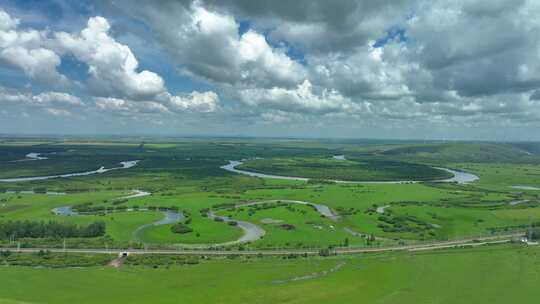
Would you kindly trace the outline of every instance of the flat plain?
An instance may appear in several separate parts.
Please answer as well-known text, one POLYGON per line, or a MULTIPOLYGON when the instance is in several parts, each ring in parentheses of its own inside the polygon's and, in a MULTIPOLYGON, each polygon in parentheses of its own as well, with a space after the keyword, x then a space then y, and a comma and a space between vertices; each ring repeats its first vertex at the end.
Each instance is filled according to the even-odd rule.
POLYGON ((539 248, 517 243, 416 252, 401 251, 351 255, 333 255, 336 250, 351 248, 378 248, 472 239, 512 234, 526 235, 540 225, 540 157, 534 144, 467 142, 333 142, 301 140, 223 139, 202 140, 184 139, 164 142, 115 141, 111 140, 73 141, 4 139, 0 145, 0 272, 0 303, 119 302, 140 303, 159 298, 162 303, 225 303, 238 302, 265 303, 314 303, 362 301, 384 303, 505 303, 512 299, 531 304, 538 295, 533 287, 539 277, 539 248), (165 250, 210 249, 224 255, 195 254, 175 258, 150 255, 125 258, 120 268, 105 266, 117 256, 90 254, 65 258, 47 250, 59 249, 165 250), (308 180, 290 180, 249 176, 221 169, 232 160, 244 161, 238 169, 270 175, 302 177, 308 180), (452 174, 440 168, 466 172, 479 178, 468 182, 445 182, 452 174), (79 173, 98 170, 94 174, 36 180, 16 181, 10 179, 79 173), (272 253, 278 250, 286 252, 282 257, 236 254, 254 252, 272 253), (35 248, 37 253, 16 253, 18 248, 35 248), (121 162, 137 161, 133 167, 123 168, 121 162), (26 286, 32 286, 35 292, 24 293, 26 286), (506 297, 493 290, 507 290, 506 297), (39 159, 29 157, 29 153, 38 153, 39 159), (115 170, 99 172, 100 168, 115 170))

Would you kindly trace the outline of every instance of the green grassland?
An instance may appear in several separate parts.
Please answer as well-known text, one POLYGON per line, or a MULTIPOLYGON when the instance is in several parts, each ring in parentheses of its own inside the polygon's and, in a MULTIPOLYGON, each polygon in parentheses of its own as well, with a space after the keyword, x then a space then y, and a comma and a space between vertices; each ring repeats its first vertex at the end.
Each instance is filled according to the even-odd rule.
MULTIPOLYGON (((470 171, 478 174, 481 178, 478 182, 478 186, 483 188, 506 192, 511 191, 518 192, 523 190, 510 188, 513 186, 532 186, 540 188, 540 165, 536 164, 511 164, 505 163, 485 164, 468 163, 470 164, 461 164, 460 166, 470 171)), ((530 192, 534 194, 536 192, 530 192)))
POLYGON ((32 174, 44 175, 82 171, 103 165, 112 166, 121 160, 138 159, 142 161, 136 167, 89 176, 16 183, 0 183, 0 190, 29 190, 33 189, 68 192, 61 196, 38 194, 0 194, 0 221, 29 219, 61 221, 84 224, 98 220, 106 222, 108 238, 125 243, 134 242, 133 233, 140 226, 154 222, 163 216, 160 211, 116 212, 112 214, 63 217, 52 215, 51 208, 87 204, 94 207, 115 208, 115 199, 129 194, 132 188, 153 192, 151 196, 131 199, 121 204, 127 208, 172 207, 192 213, 192 233, 176 234, 170 231, 170 225, 150 227, 141 232, 140 239, 147 244, 208 243, 232 241, 242 235, 239 229, 201 217, 200 210, 219 204, 249 201, 291 199, 323 204, 341 215, 336 223, 324 218, 308 207, 294 205, 294 209, 305 209, 305 213, 291 212, 284 208, 259 211, 251 215, 245 210, 226 215, 260 225, 267 233, 262 239, 252 244, 254 248, 301 247, 340 245, 347 239, 350 246, 363 246, 366 240, 350 233, 372 234, 379 238, 411 241, 420 240, 451 239, 524 226, 540 220, 538 216, 540 192, 514 189, 514 185, 539 185, 540 162, 534 154, 514 145, 477 143, 428 144, 376 143, 365 144, 288 141, 276 142, 255 141, 239 142, 232 141, 212 142, 197 141, 144 143, 122 142, 95 142, 91 141, 32 145, 0 145, 0 149, 13 160, 30 152, 55 152, 46 160, 22 162, 0 161, 4 167, 3 176, 16 176, 32 174), (218 168, 229 159, 264 157, 245 164, 268 164, 264 172, 327 178, 424 179, 442 178, 440 171, 430 168, 431 163, 469 171, 479 175, 481 180, 469 185, 432 183, 418 184, 323 184, 255 178, 234 174, 218 168), (276 219, 295 226, 295 230, 285 230, 278 225, 259 223, 264 218, 276 219), (342 153, 352 160, 334 160, 330 156, 342 153), (500 163, 512 155, 523 162, 500 163), (389 205, 384 215, 375 212, 376 208, 389 205), (458 155, 468 162, 454 162, 458 155), (514 201, 525 201, 517 205, 510 205, 514 201))
POLYGON ((540 249, 504 245, 465 249, 442 250, 428 253, 393 253, 323 258, 305 258, 287 259, 275 258, 226 260, 222 259, 206 260, 196 265, 171 266, 154 268, 143 266, 125 266, 119 269, 102 267, 66 268, 35 268, 15 266, 0 266, 0 303, 146 303, 150 302, 171 303, 378 303, 537 303, 540 291, 536 286, 540 283, 540 249))
MULTIPOLYGON (((11 221, 48 221, 86 225, 99 221, 106 223, 105 236, 60 239, 24 238, 0 241, 0 246, 32 246, 61 248, 65 240, 67 247, 111 248, 171 247, 180 244, 212 244, 237 240, 244 233, 239 228, 204 217, 207 211, 258 225, 267 232, 264 237, 250 244, 232 245, 232 249, 325 248, 332 246, 370 246, 465 238, 524 229, 540 223, 540 190, 517 189, 513 186, 540 187, 540 145, 532 143, 403 142, 399 141, 349 140, 178 139, 143 142, 130 139, 80 139, 66 140, 29 138, 0 140, 0 178, 62 174, 117 166, 120 161, 141 160, 134 168, 86 176, 0 184, 0 223, 11 221), (230 160, 253 159, 244 163, 244 168, 265 173, 328 179, 359 180, 425 180, 415 184, 341 184, 255 178, 219 169, 230 160), (323 217, 311 206, 287 203, 270 207, 237 205, 268 200, 297 200, 326 205, 340 217, 336 220, 323 217), (470 184, 438 183, 432 180, 448 177, 447 173, 431 166, 459 169, 477 174, 480 179, 470 184), (150 225, 163 218, 165 208, 189 215, 183 222, 193 232, 175 233, 171 231, 172 224, 157 226, 150 225), (55 216, 51 209, 65 206, 93 208, 91 215, 55 216), (31 152, 44 153, 50 159, 15 162, 31 152), (135 189, 151 192, 148 196, 125 199, 135 189), (331 155, 345 155, 347 160, 332 159, 331 155), (55 190, 65 195, 44 194, 55 190), (16 192, 33 190, 38 193, 16 192)), ((420 253, 403 252, 349 256, 270 258, 197 258, 200 264, 185 263, 155 266, 127 264, 118 269, 103 266, 104 256, 63 258, 59 255, 31 257, 32 264, 14 255, 0 264, 0 303, 148 303, 460 303, 536 303, 539 295, 540 247, 501 245, 420 253)))

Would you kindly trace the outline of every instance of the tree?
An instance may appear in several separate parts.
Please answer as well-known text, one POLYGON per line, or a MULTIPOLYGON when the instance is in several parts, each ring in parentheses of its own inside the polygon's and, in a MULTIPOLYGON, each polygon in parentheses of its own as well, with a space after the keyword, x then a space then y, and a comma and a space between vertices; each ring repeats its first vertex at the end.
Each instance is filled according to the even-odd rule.
POLYGON ((50 221, 49 222, 37 221, 11 221, 0 223, 0 239, 8 239, 13 237, 20 238, 58 238, 81 237, 96 237, 105 235, 106 228, 104 222, 95 222, 85 227, 74 224, 50 221))
POLYGON ((325 257, 329 256, 330 254, 330 250, 326 248, 321 249, 319 251, 319 255, 325 257))
POLYGON ((368 236, 366 240, 366 243, 369 247, 375 240, 375 238, 373 234, 372 234, 368 235, 368 236))
POLYGON ((193 229, 190 227, 182 223, 178 223, 172 226, 171 225, 171 230, 173 233, 184 234, 188 233, 193 232, 193 229))
POLYGON ((536 241, 536 240, 540 240, 540 228, 531 228, 529 232, 530 239, 536 241))

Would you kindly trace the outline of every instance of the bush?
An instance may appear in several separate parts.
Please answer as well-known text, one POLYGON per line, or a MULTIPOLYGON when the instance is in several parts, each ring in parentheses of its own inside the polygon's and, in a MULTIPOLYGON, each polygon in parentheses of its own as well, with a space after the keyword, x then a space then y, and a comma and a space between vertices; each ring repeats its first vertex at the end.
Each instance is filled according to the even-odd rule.
POLYGON ((177 223, 171 227, 171 230, 173 233, 184 234, 193 232, 193 229, 186 225, 182 223, 177 223))
POLYGON ((534 228, 536 229, 532 229, 532 231, 530 233, 531 240, 537 241, 535 240, 540 240, 540 228, 534 228))
POLYGON ((319 252, 319 256, 321 256, 325 257, 330 256, 330 250, 328 249, 320 249, 319 252))
POLYGON ((278 225, 282 228, 286 230, 294 230, 297 228, 294 225, 290 224, 280 224, 282 225, 278 225))
POLYGON ((69 267, 86 267, 106 265, 112 258, 110 255, 102 254, 76 254, 54 253, 44 250, 34 253, 12 253, 8 255, 0 255, 0 264, 13 265, 13 266, 46 267, 56 268, 69 267))
POLYGON ((125 265, 138 265, 147 266, 155 268, 159 266, 191 265, 198 264, 200 260, 196 257, 175 255, 129 255, 124 262, 125 265))

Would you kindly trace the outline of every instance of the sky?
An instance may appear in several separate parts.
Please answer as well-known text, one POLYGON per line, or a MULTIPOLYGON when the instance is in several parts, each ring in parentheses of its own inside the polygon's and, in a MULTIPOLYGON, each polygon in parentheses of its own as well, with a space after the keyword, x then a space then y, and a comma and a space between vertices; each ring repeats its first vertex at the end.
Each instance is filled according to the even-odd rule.
POLYGON ((184 0, 106 0, 84 1, 52 0, 0 0, 0 134, 31 134, 231 136, 499 140, 540 140, 540 0, 460 0, 446 1, 428 0, 361 0, 294 0, 184 0))

